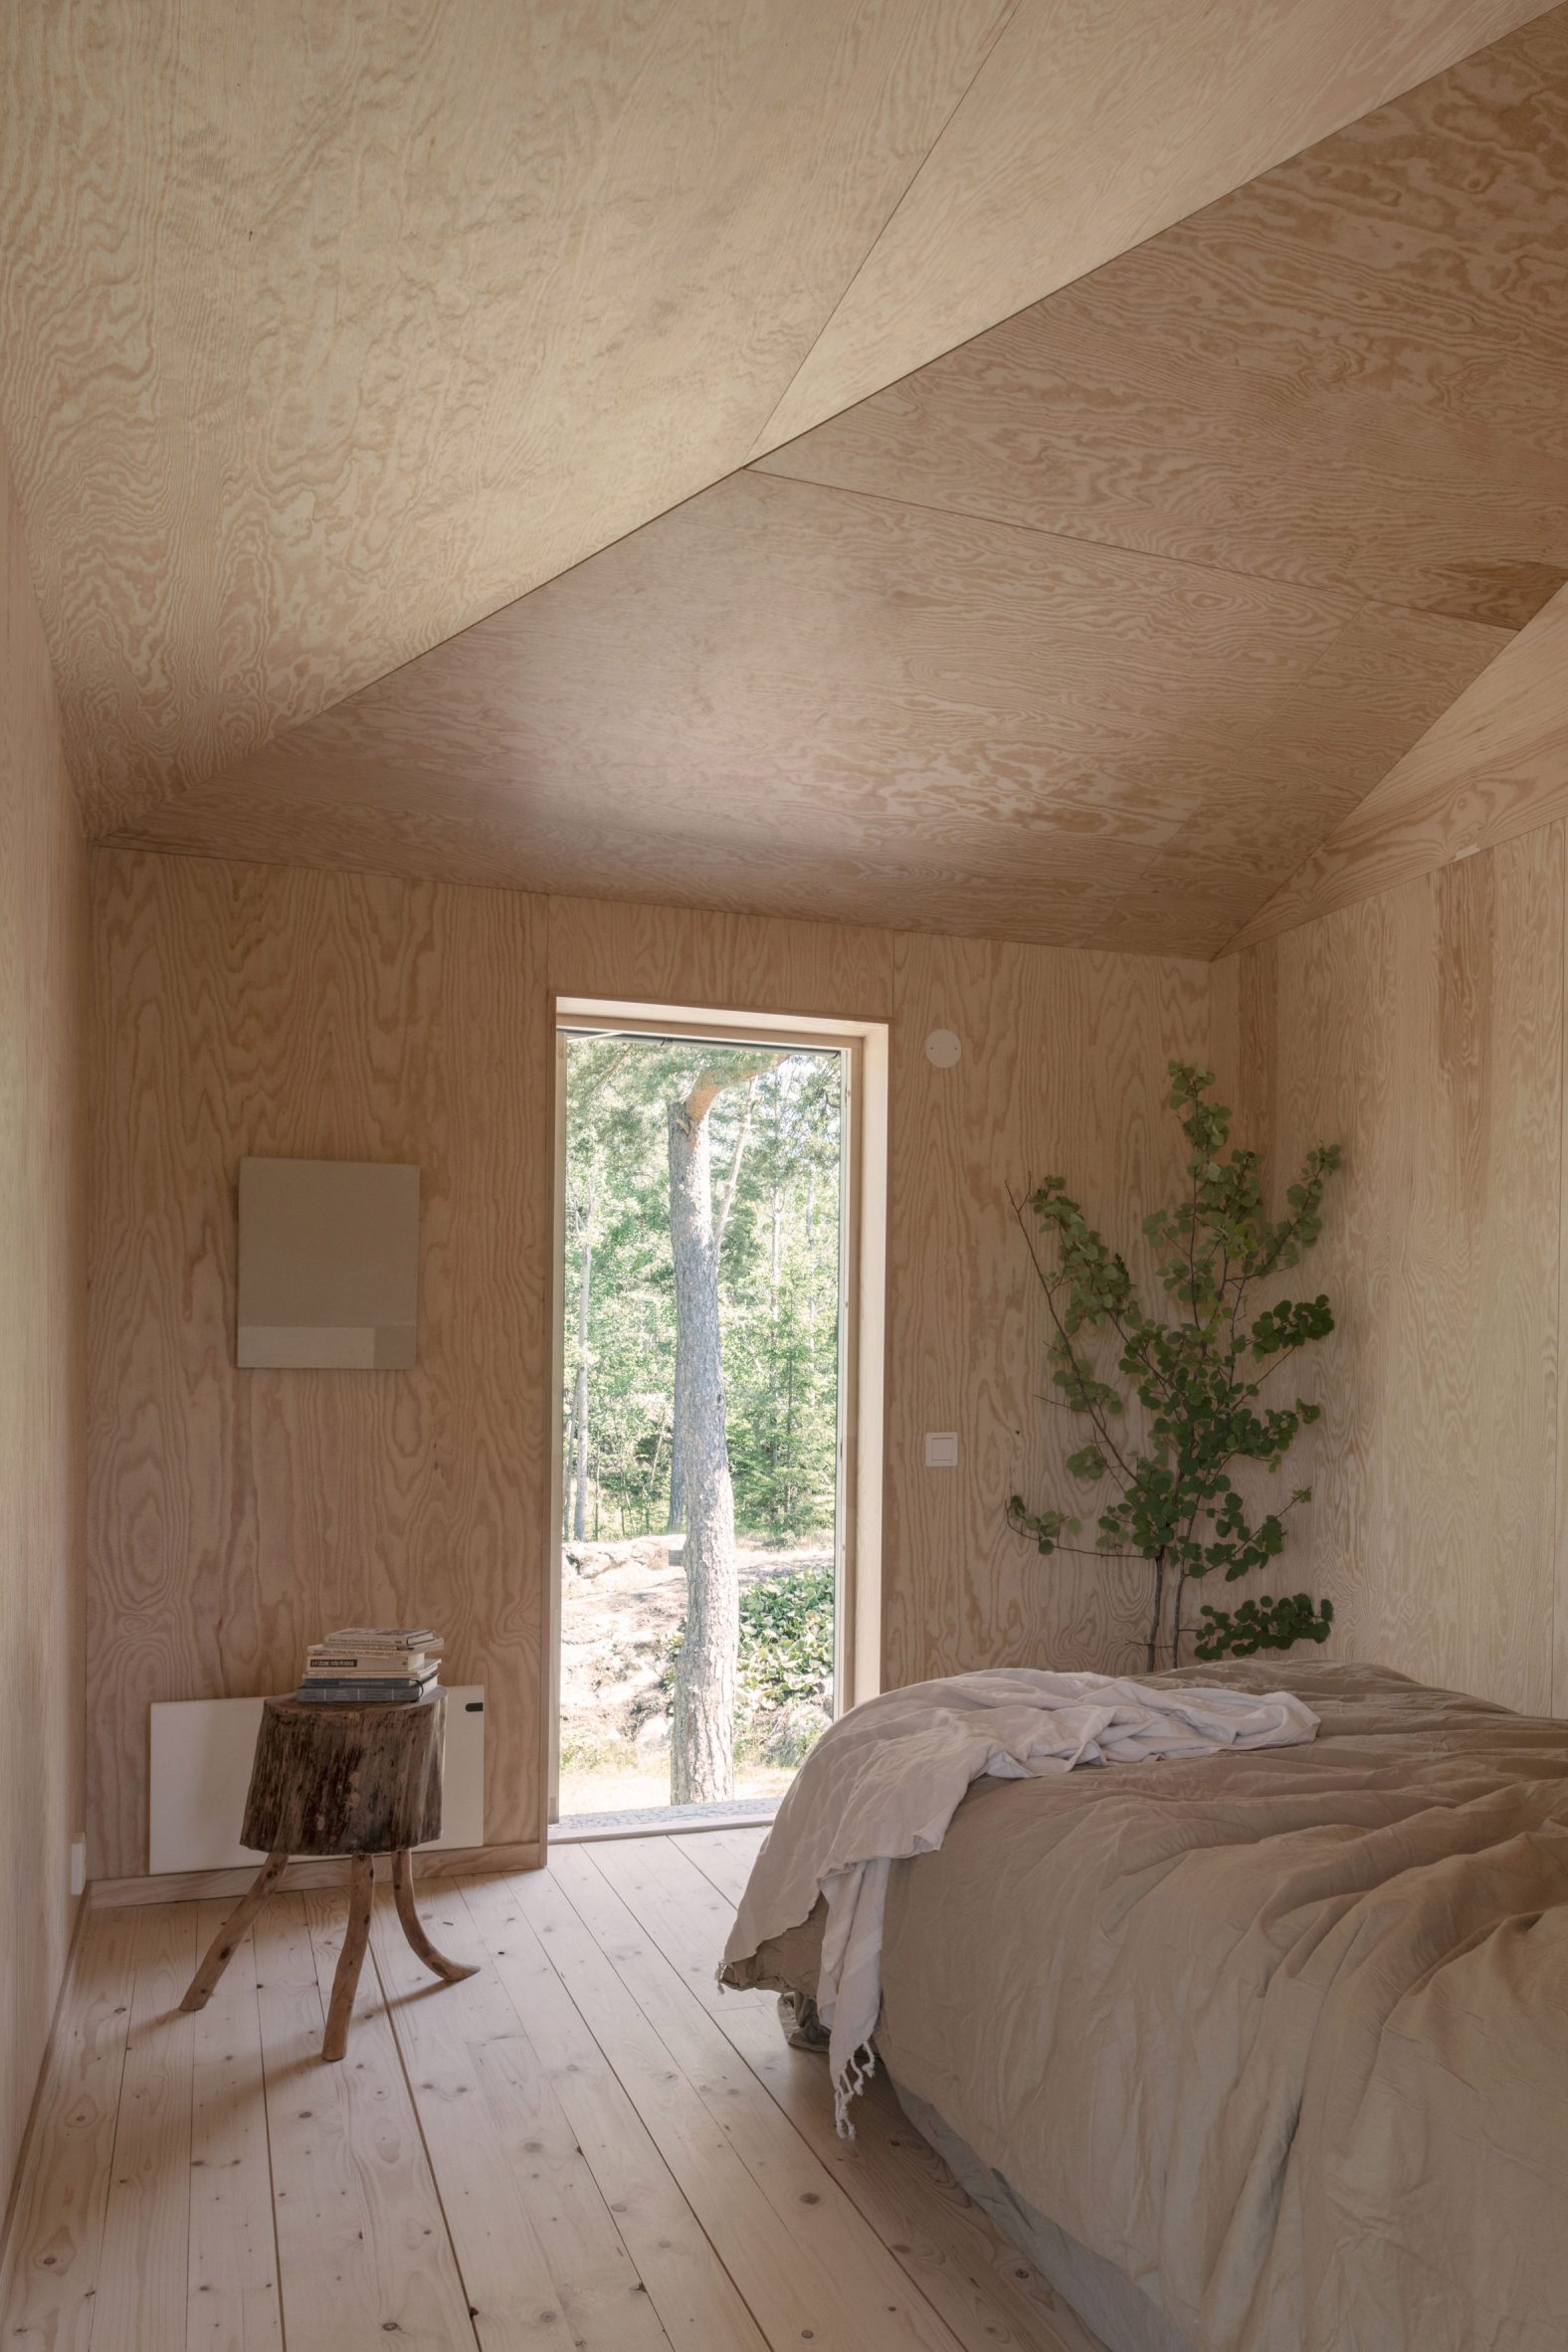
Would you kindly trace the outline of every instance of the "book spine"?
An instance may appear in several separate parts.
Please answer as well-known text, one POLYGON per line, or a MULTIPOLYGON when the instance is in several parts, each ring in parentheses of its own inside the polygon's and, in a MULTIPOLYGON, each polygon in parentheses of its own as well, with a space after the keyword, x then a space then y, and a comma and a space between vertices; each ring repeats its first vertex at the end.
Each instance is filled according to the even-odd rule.
POLYGON ((382 1678, 402 1674, 416 1674, 432 1669, 435 1662, 422 1653, 378 1657, 368 1654, 350 1654, 308 1655, 305 1671, 311 1675, 325 1673, 341 1678, 363 1673, 382 1678))
POLYGON ((375 1682, 363 1680, 346 1683, 315 1681, 301 1686, 294 1695, 297 1699, 325 1703, 364 1700, 417 1700, 435 1687, 434 1676, 424 1681, 375 1682))
POLYGON ((384 1634, 374 1635, 367 1630, 359 1633, 342 1633, 310 1647, 324 1651, 353 1650, 382 1655, 399 1655, 423 1652, 437 1643, 439 1638, 432 1629, 400 1636, 384 1634))

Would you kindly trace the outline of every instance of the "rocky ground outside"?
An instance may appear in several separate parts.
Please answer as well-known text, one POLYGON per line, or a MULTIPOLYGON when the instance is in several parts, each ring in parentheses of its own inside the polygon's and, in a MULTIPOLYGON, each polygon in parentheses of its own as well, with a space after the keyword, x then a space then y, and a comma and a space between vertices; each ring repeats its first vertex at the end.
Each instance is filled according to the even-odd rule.
MULTIPOLYGON (((561 1581, 561 1817, 666 1805, 670 1801, 669 1720, 660 1683, 686 1611, 680 1535, 606 1543, 570 1543, 563 1547, 561 1581)), ((736 1795, 771 1798, 784 1792, 804 1754, 829 1719, 825 1707, 801 1705, 765 1711, 748 1719, 736 1756, 736 1795)), ((820 1538, 792 1548, 765 1547, 740 1538, 738 1563, 742 1595, 764 1581, 832 1566, 832 1543, 820 1538)))

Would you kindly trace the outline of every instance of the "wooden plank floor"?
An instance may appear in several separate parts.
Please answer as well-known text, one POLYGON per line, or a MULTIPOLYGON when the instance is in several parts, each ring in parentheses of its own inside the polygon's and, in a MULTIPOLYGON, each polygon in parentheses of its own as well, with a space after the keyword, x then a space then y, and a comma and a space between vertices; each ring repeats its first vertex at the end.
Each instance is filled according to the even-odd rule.
POLYGON ((964 2196, 880 2083, 859 2104, 856 2142, 836 2139, 824 2060, 783 2044, 770 1995, 718 1995, 712 1970, 762 1831, 738 1830, 561 1847, 546 1872, 431 1884, 420 1907, 444 1948, 479 1965, 463 1985, 440 1987, 419 1966, 380 1896, 345 2063, 319 2063, 324 2005, 345 1921, 344 1897, 321 1891, 274 1898, 205 2013, 185 2018, 175 2004, 223 1908, 191 1903, 97 1912, 88 1919, 20 2190, 0 2289, 2 2352, 385 2352, 386 2342, 450 2352, 1095 2352, 1093 2341, 964 2196))

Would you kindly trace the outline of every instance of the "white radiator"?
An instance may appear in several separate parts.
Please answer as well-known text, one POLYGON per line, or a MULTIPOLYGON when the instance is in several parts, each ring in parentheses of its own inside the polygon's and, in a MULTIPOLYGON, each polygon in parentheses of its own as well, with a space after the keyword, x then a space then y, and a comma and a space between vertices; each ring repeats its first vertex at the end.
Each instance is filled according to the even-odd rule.
MULTIPOLYGON (((150 1708, 150 1809, 149 1871, 154 1874, 245 1864, 258 1859, 239 1840, 263 1700, 259 1697, 153 1703, 150 1708)), ((442 1835, 427 1850, 480 1847, 484 1842, 484 1686, 474 1685, 447 1688, 442 1835)))

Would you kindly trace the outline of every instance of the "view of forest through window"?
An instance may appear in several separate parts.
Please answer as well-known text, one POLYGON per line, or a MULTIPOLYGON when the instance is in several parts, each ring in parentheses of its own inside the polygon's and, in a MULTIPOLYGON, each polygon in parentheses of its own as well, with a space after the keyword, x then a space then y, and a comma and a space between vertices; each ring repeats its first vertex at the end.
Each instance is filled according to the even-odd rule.
POLYGON ((833 1688, 839 1399, 842 1058, 837 1052, 589 1032, 567 1036, 560 1815, 777 1796, 830 1718, 833 1688))

